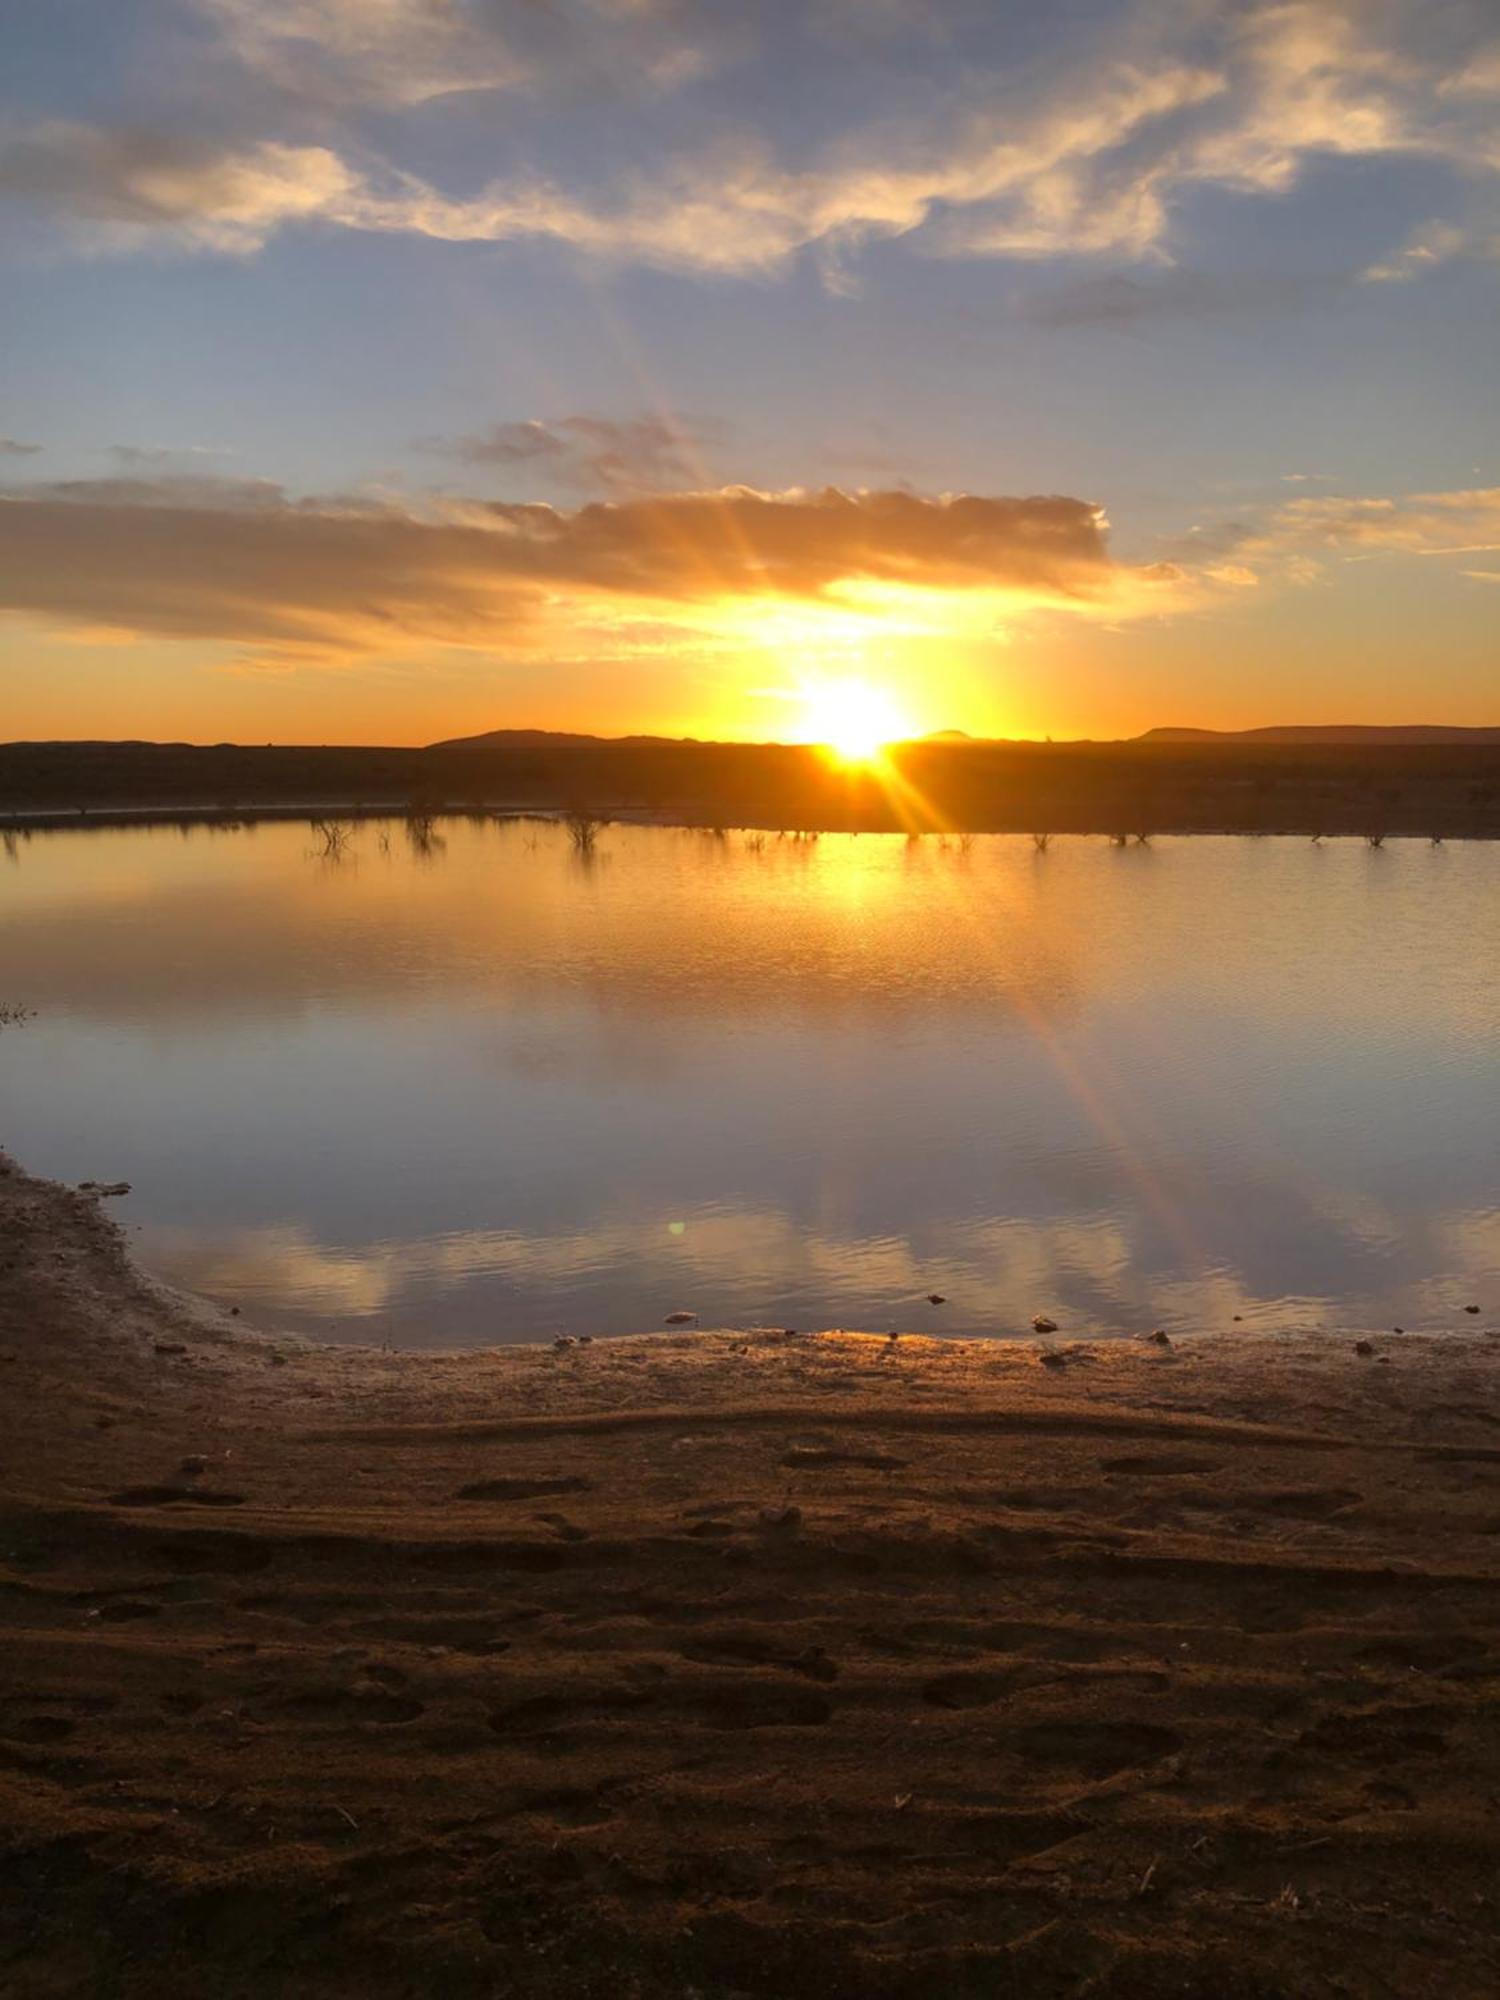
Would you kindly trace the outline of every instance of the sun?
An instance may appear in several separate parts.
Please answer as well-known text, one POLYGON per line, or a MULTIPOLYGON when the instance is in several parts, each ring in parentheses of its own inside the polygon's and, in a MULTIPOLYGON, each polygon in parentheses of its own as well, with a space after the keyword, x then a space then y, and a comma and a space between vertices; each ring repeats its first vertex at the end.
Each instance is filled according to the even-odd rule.
POLYGON ((840 762, 851 764, 866 763, 877 759, 886 746, 910 732, 907 721, 894 697, 886 690, 853 678, 822 682, 801 690, 801 727, 805 740, 826 747, 840 762))

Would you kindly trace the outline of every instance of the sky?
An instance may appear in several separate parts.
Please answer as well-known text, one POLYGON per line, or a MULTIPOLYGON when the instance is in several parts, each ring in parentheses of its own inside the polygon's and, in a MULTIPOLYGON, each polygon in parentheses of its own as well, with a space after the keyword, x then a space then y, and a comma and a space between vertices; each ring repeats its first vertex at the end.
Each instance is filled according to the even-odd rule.
POLYGON ((642 0, 0 0, 0 737, 415 743, 504 726, 802 740, 846 709, 896 731, 1108 738, 1164 724, 1500 722, 1500 38, 1498 0, 642 0))

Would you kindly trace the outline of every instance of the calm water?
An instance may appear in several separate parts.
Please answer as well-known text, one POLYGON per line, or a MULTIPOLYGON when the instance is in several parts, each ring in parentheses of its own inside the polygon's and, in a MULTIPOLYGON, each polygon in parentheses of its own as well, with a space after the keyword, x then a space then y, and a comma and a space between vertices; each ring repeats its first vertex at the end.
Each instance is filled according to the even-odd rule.
POLYGON ((264 1320, 343 1339, 437 1346, 649 1328, 682 1307, 705 1322, 1017 1333, 1046 1310, 1070 1333, 1281 1324, 1467 1326, 1465 1302, 1500 1310, 1500 847, 1166 839, 1147 849, 981 836, 969 846, 827 836, 814 843, 610 827, 586 866, 556 827, 447 821, 429 846, 367 824, 342 862, 318 857, 307 826, 39 834, 0 858, 0 1002, 25 1003, 37 1017, 0 1033, 0 1141, 33 1169, 69 1180, 128 1178, 135 1192, 112 1206, 147 1266, 264 1320))

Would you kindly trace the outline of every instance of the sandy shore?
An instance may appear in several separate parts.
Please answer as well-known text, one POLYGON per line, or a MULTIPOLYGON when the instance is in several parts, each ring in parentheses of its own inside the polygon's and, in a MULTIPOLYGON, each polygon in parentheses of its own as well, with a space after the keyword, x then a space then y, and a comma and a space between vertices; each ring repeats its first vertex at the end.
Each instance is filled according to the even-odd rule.
POLYGON ((321 1348, 252 1334, 164 1294, 134 1271, 98 1202, 4 1168, 0 1204, 0 1987, 7 1995, 588 1996, 1146 1996, 1491 1995, 1500 1988, 1500 1323, 1471 1317, 1436 1335, 1243 1337, 1052 1348, 859 1336, 697 1333, 438 1357, 321 1348))

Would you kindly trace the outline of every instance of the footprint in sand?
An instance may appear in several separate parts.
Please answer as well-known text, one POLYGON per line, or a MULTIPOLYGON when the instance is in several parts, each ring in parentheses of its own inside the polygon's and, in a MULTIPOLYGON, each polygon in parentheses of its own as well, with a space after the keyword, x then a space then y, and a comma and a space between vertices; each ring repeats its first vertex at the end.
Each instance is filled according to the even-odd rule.
POLYGON ((981 1671, 966 1672, 957 1671, 935 1677, 924 1684, 921 1690, 922 1698, 930 1705, 947 1709, 960 1710, 993 1705, 1010 1692, 1014 1684, 1011 1676, 981 1671))
POLYGON ((555 1475, 538 1477, 500 1477, 471 1483, 459 1488, 455 1497, 460 1499, 503 1502, 589 1491, 593 1490, 593 1481, 580 1476, 555 1475))
POLYGON ((820 1646, 799 1647, 751 1634, 720 1632, 701 1635, 680 1648, 682 1658, 705 1664, 737 1666, 758 1665, 782 1669, 828 1684, 838 1678, 839 1668, 820 1646))
POLYGON ((812 1446, 793 1446, 778 1460, 781 1466, 794 1469, 812 1469, 834 1467, 853 1467, 878 1470, 902 1470, 909 1466, 909 1461, 890 1454, 872 1451, 865 1452, 812 1446))
POLYGON ((1216 1461, 1202 1458, 1146 1455, 1118 1457, 1100 1460, 1101 1470, 1109 1474, 1136 1475, 1158 1477, 1200 1475, 1212 1473, 1219 1469, 1216 1461))
POLYGON ((275 1699, 252 1712, 255 1721, 283 1722, 314 1727, 338 1727, 363 1724, 391 1726, 409 1723, 424 1714, 423 1703, 377 1688, 326 1688, 309 1690, 275 1699))
POLYGON ((157 1544, 153 1551, 156 1560, 180 1573, 233 1575, 250 1573, 269 1568, 273 1560, 273 1550, 270 1544, 258 1538, 226 1532, 221 1534, 184 1531, 174 1541, 157 1544))
POLYGON ((128 1488, 109 1496, 109 1504, 118 1507, 145 1507, 184 1504, 209 1507, 229 1507, 244 1504, 245 1496, 236 1493, 204 1488, 165 1484, 128 1488))
POLYGON ((1157 1763, 1181 1750, 1181 1738, 1171 1729, 1157 1725, 1129 1722, 1079 1722, 1044 1722, 1017 1729, 1013 1740, 1018 1751, 1027 1760, 1075 1768, 1100 1779, 1125 1769, 1157 1763))

